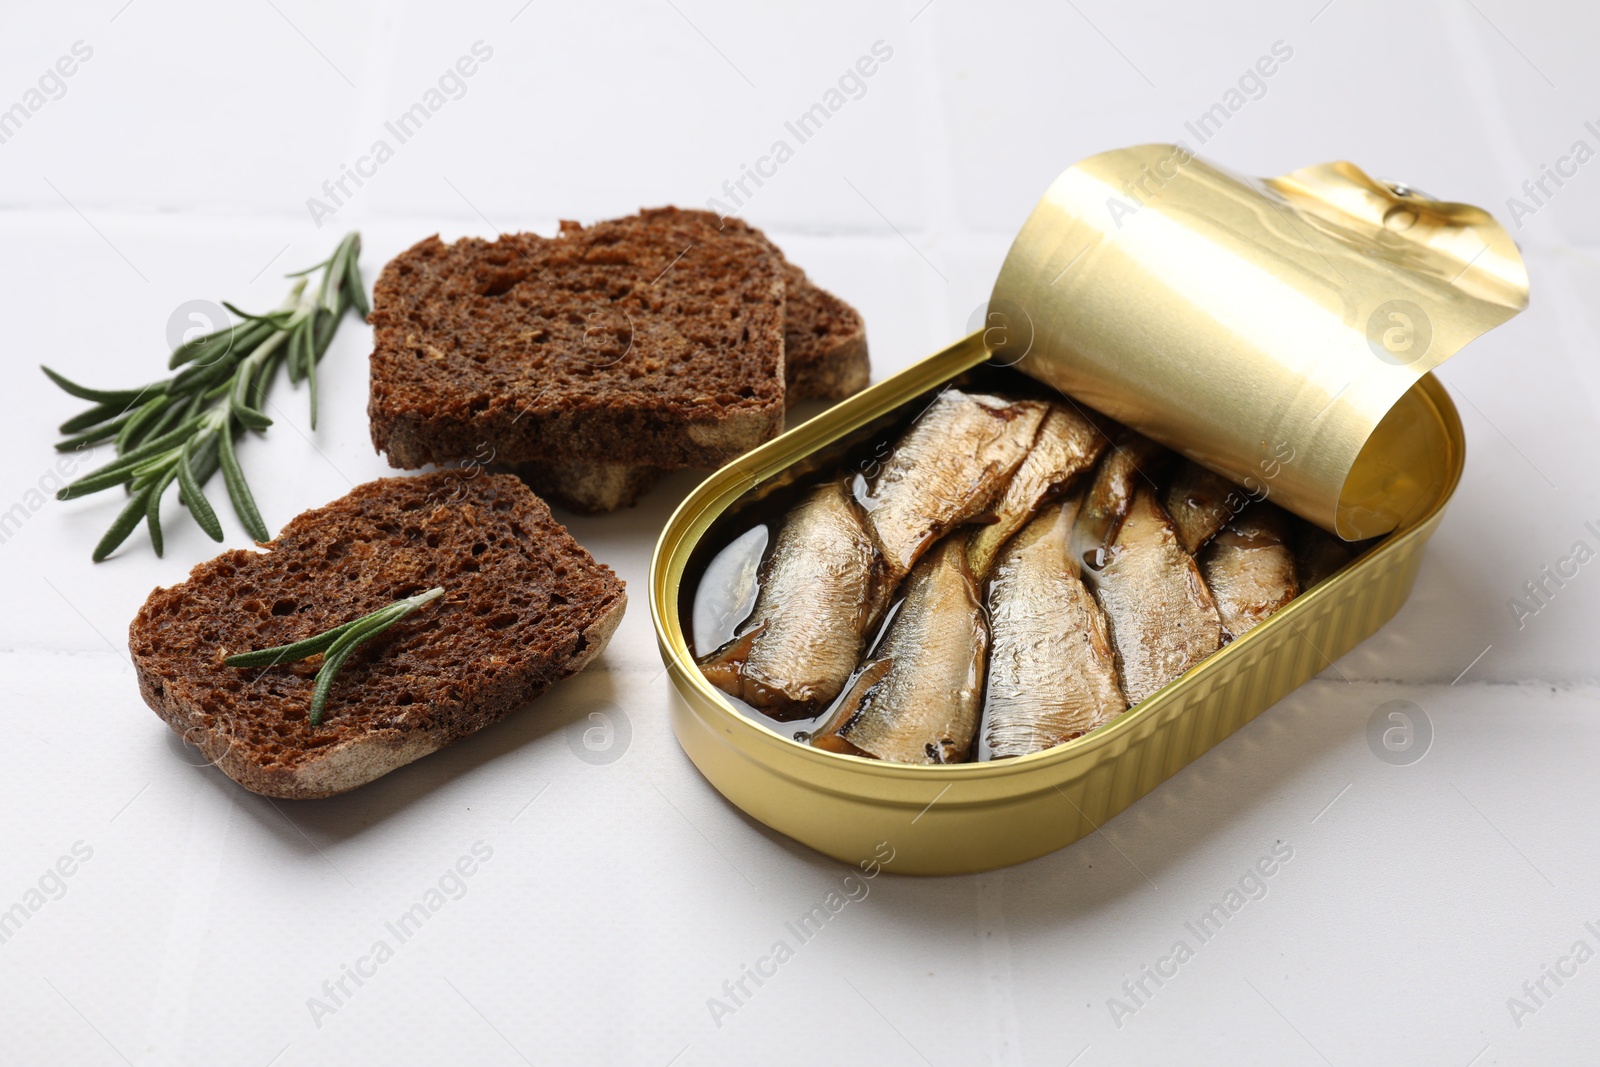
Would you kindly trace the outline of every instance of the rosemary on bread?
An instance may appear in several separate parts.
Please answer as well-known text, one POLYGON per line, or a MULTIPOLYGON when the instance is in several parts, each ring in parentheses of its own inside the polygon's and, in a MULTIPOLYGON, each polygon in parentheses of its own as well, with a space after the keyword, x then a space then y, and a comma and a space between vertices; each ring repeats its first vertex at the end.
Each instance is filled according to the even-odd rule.
POLYGON ((319 654, 323 655, 323 662, 316 675, 309 719, 311 726, 320 725, 329 691, 344 662, 355 649, 368 640, 381 634, 419 608, 443 595, 443 587, 435 587, 303 640, 262 650, 228 656, 223 663, 238 668, 265 667, 306 659, 319 654))
POLYGON ((358 266, 360 235, 353 231, 342 240, 328 260, 289 276, 298 279, 282 306, 261 316, 224 304, 242 321, 184 342, 169 357, 174 376, 135 389, 105 390, 84 387, 47 367, 41 368, 59 388, 94 405, 61 425, 57 450, 66 451, 113 442, 118 458, 58 491, 58 499, 67 500, 119 486, 128 486, 129 501, 93 551, 94 562, 104 561, 143 519, 158 557, 164 550, 159 510, 164 492, 176 481, 180 499, 203 530, 215 541, 223 541, 222 526, 201 487, 220 469, 237 517, 256 542, 271 538, 237 459, 237 437, 244 431, 264 432, 273 422, 262 410, 267 393, 280 367, 287 367, 291 382, 307 381, 313 430, 317 411, 317 368, 347 310, 369 314, 358 266), (317 287, 308 290, 309 274, 322 271, 317 287))

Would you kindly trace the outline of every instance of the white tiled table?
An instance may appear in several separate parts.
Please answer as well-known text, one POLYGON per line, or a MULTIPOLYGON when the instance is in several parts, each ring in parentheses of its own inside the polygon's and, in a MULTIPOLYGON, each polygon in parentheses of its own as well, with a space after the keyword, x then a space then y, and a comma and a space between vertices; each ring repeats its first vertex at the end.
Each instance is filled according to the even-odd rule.
MULTIPOLYGON (((1532 308, 1443 369, 1470 438, 1468 470, 1407 607, 1382 632, 1089 839, 1045 859, 989 875, 932 880, 880 877, 730 1015, 707 1007, 848 872, 740 816, 699 777, 672 739, 644 593, 653 535, 694 478, 672 477, 633 512, 570 523, 576 536, 629 582, 635 603, 602 661, 513 720, 343 799, 276 805, 233 787, 142 707, 125 654, 125 625, 145 596, 215 550, 189 522, 174 520, 160 561, 139 533, 112 563, 91 567, 87 553, 117 506, 109 497, 35 507, 55 424, 76 408, 33 369, 42 360, 91 382, 139 382, 159 368, 168 313, 191 297, 274 303, 284 270, 318 259, 347 226, 363 230, 367 273, 420 237, 537 228, 715 196, 881 40, 893 54, 745 205, 797 261, 864 311, 880 378, 958 336, 985 296, 1011 235, 1057 171, 1100 148, 1179 137, 1232 168, 1265 175, 1336 158, 1496 211, 1580 139, 1600 150, 1594 7, 1481 0, 1124 5, 796 4, 781 12, 687 0, 647 0, 614 9, 532 0, 454 6, 99 0, 9 12, 0 36, 0 109, 11 105, 80 40, 92 52, 0 146, 0 262, 8 354, 0 506, 28 512, 0 546, 0 673, 9 703, 1 766, 0 910, 44 883, 49 896, 0 947, 0 1061, 7 1063, 1106 1063, 1563 1063, 1593 1058, 1600 961, 1560 962, 1580 939, 1600 951, 1598 564, 1589 564, 1520 629, 1507 601, 1597 524, 1600 162, 1588 162, 1517 228, 1535 279, 1532 308), (489 55, 318 228, 307 206, 480 41, 489 55), (1435 737, 1420 763, 1391 767, 1367 747, 1368 718, 1393 698, 1422 707, 1435 737), (1203 147, 1184 130, 1280 41, 1293 53, 1203 147), (1274 846, 1293 857, 1204 945, 1186 928, 1274 846), (573 747, 596 700, 623 708, 632 734, 613 763, 584 762, 573 747), (387 927, 475 847, 489 856, 403 944, 387 927), (1122 990, 1182 938, 1194 955, 1137 1003, 1122 990), (1547 965, 1576 972, 1532 1001, 1524 988, 1547 965), (324 988, 358 964, 371 975, 334 999, 324 988), (363 962, 382 938, 394 955, 363 962)), ((271 526, 384 472, 364 422, 366 328, 347 322, 324 366, 323 423, 311 434, 300 393, 277 393, 279 427, 243 457, 271 526)))

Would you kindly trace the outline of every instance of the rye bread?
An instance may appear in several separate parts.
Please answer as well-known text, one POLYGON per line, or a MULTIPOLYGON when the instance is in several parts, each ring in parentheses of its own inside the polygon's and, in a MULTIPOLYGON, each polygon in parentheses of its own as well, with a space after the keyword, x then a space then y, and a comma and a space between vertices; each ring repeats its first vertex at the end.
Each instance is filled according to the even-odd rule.
POLYGON ((809 282, 803 271, 790 265, 800 278, 788 280, 789 303, 786 312, 786 361, 793 352, 796 365, 786 373, 790 404, 803 400, 834 400, 846 398, 866 387, 870 380, 871 371, 864 323, 858 311, 841 299, 809 282))
POLYGON ((654 486, 663 472, 661 468, 603 461, 567 460, 548 463, 515 464, 508 468, 528 484, 542 497, 579 514, 601 514, 631 506, 654 486))
POLYGON ((871 376, 864 323, 859 313, 849 304, 811 282, 803 269, 788 260, 763 232, 735 216, 721 219, 714 212, 665 207, 642 210, 639 217, 644 223, 670 225, 682 229, 697 228, 707 240, 720 236, 746 237, 758 241, 780 260, 786 285, 785 342, 787 401, 790 406, 801 400, 843 399, 866 387, 871 376))
POLYGON ((785 403, 785 284, 781 261, 762 240, 732 233, 709 241, 700 220, 630 217, 584 227, 566 221, 555 239, 517 233, 489 241, 469 237, 447 246, 435 235, 390 261, 375 284, 369 410, 373 441, 394 466, 413 467, 472 458, 490 448, 501 463, 593 458, 655 467, 716 466, 782 431, 785 403))
MULTIPOLYGON (((761 231, 736 218, 721 220, 711 212, 667 207, 641 211, 641 220, 698 227, 708 241, 724 234, 757 239, 781 259, 785 282, 785 330, 786 404, 791 407, 799 401, 843 399, 864 388, 871 378, 864 322, 858 312, 842 300, 812 283, 802 269, 787 260, 761 231)), ((536 489, 541 495, 581 514, 605 513, 632 505, 656 483, 662 469, 604 460, 572 458, 548 462, 515 464, 511 469, 536 489)))
POLYGON ((248 790, 278 798, 318 798, 348 791, 499 720, 588 664, 601 652, 624 614, 624 584, 575 542, 538 497, 513 476, 442 471, 420 476, 379 479, 293 520, 262 551, 232 550, 194 568, 186 582, 153 592, 130 626, 130 648, 144 700, 181 736, 198 745, 206 757, 248 790), (236 669, 222 663, 227 655, 298 641, 436 585, 446 593, 355 651, 336 678, 320 726, 309 725, 308 710, 320 657, 263 669, 236 669))

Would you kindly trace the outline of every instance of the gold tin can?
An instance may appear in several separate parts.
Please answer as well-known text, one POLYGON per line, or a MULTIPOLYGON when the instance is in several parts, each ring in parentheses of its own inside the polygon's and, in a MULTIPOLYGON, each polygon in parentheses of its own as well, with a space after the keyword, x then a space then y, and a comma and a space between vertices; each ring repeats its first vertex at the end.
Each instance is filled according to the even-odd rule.
POLYGON ((996 283, 987 327, 756 449, 709 477, 681 504, 660 536, 650 575, 650 605, 671 688, 673 730, 693 763, 728 800, 759 821, 832 857, 854 864, 894 850, 891 871, 951 875, 997 868, 1046 854, 1086 836, 1379 629, 1402 606, 1463 467, 1464 439, 1458 413, 1431 370, 1461 346, 1526 306, 1527 278, 1513 241, 1479 208, 1433 201, 1341 162, 1263 181, 1232 175, 1172 146, 1144 146, 1094 156, 1059 177, 1019 234, 996 283), (1351 540, 1384 535, 1357 559, 1105 727, 1076 740, 1022 758, 951 765, 895 764, 817 750, 737 711, 697 668, 683 625, 693 591, 684 584, 709 554, 720 518, 822 468, 936 390, 970 373, 1022 373, 1060 389, 1244 485, 1256 484, 1282 506, 1351 540))

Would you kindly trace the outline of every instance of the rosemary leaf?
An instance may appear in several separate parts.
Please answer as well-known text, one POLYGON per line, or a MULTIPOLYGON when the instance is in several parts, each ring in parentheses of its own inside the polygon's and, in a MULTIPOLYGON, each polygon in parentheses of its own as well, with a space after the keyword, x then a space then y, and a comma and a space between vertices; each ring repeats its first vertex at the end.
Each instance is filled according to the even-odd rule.
POLYGON ((330 259, 317 288, 316 305, 331 313, 337 309, 335 303, 338 287, 343 280, 344 265, 348 250, 348 238, 340 242, 330 259))
POLYGON ((176 393, 188 393, 193 391, 209 389, 229 378, 237 363, 236 359, 224 357, 208 363, 197 362, 187 367, 173 379, 169 391, 176 393))
POLYGON ((242 310, 230 302, 222 301, 223 306, 230 312, 252 324, 263 325, 274 330, 280 328, 289 312, 281 309, 262 315, 256 315, 242 310))
POLYGON ((216 542, 224 541, 224 533, 215 513, 200 487, 191 464, 191 451, 194 445, 192 440, 178 460, 178 480, 183 497, 198 525, 216 542))
POLYGON ((68 452, 98 445, 114 438, 123 424, 133 415, 129 412, 109 422, 103 423, 80 433, 57 442, 55 449, 60 452, 68 452))
POLYGON ((134 466, 113 463, 72 483, 58 491, 57 498, 64 501, 69 500, 131 482, 135 478, 134 466))
POLYGON ((305 364, 305 375, 308 386, 309 420, 311 429, 315 431, 317 424, 318 402, 318 386, 317 363, 320 353, 316 351, 313 335, 316 320, 314 316, 302 326, 302 347, 305 364))
POLYGON ((156 481, 149 491, 145 516, 148 532, 153 549, 159 558, 164 555, 164 540, 160 517, 160 509, 162 497, 166 489, 178 475, 178 470, 174 467, 163 474, 160 480, 156 481))
POLYGON ((269 667, 299 661, 325 652, 337 639, 371 616, 364 616, 300 641, 266 649, 232 655, 226 658, 224 662, 228 666, 239 668, 269 667))
POLYGON ((182 452, 182 448, 174 448, 157 455, 132 468, 131 473, 135 482, 141 482, 149 479, 153 476, 175 469, 175 464, 182 452))
POLYGON ((270 534, 262 519, 238 461, 234 447, 232 420, 228 420, 222 425, 220 441, 220 460, 226 488, 237 517, 255 542, 262 543, 270 540, 270 534))
POLYGON ((330 344, 337 327, 337 323, 342 314, 350 305, 341 296, 341 307, 338 313, 330 312, 326 309, 318 309, 312 333, 312 339, 314 358, 320 361, 330 344))
POLYGON ((320 725, 329 693, 336 677, 346 659, 360 645, 386 631, 416 610, 444 594, 443 587, 435 587, 303 640, 267 649, 231 655, 224 660, 226 665, 238 668, 271 666, 298 661, 319 654, 325 655, 316 676, 309 716, 310 725, 320 725))
POLYGON ((227 390, 226 385, 219 387, 220 393, 216 390, 193 394, 188 402, 185 413, 185 419, 197 417, 206 404, 216 399, 218 395, 225 394, 227 390))
MULTIPOLYGON (((220 451, 218 438, 213 434, 197 446, 194 454, 191 458, 191 467, 197 484, 204 486, 220 468, 220 451)), ((180 485, 179 500, 186 507, 188 506, 186 496, 180 485)))
POLYGON ((150 438, 158 437, 173 430, 187 418, 192 417, 197 407, 192 401, 188 404, 174 402, 167 404, 160 417, 154 420, 151 424, 140 436, 150 438))
POLYGON ((145 515, 153 487, 136 492, 129 500, 110 528, 102 538, 93 551, 92 558, 94 562, 101 562, 120 546, 145 515))
POLYGON ((256 377, 263 369, 261 361, 254 355, 243 361, 228 385, 229 407, 235 411, 249 408, 249 397, 253 389, 256 377))
POLYGON ((40 369, 62 390, 77 398, 112 407, 118 412, 125 410, 131 405, 148 397, 164 388, 164 383, 154 383, 138 389, 120 390, 97 390, 80 385, 42 364, 40 369))
POLYGON ((271 334, 275 328, 274 323, 265 317, 251 316, 224 302, 224 306, 246 320, 196 338, 175 350, 169 362, 169 369, 175 369, 187 363, 208 365, 227 355, 236 348, 247 350, 271 334))
POLYGON ((358 626, 338 638, 325 654, 324 661, 315 678, 315 685, 309 711, 309 721, 312 726, 320 725, 324 713, 328 695, 339 671, 348 657, 361 642, 378 631, 358 626))
POLYGON ((299 356, 299 347, 298 332, 292 325, 285 328, 284 334, 286 351, 285 363, 290 384, 298 384, 303 378, 302 367, 299 356))
POLYGON ((158 395, 139 407, 129 421, 118 434, 116 445, 119 454, 136 447, 145 430, 159 417, 162 411, 171 400, 167 395, 158 395))
POLYGON ((238 408, 234 414, 244 429, 258 433, 263 433, 274 424, 274 420, 255 408, 238 408))
POLYGON ((186 364, 195 363, 208 366, 220 355, 228 351, 237 339, 239 331, 237 326, 231 325, 218 330, 192 339, 174 351, 169 359, 169 368, 174 370, 186 364))
POLYGON ((100 403, 61 423, 58 429, 60 433, 70 435, 89 428, 102 425, 108 420, 118 420, 125 421, 136 413, 137 409, 130 410, 128 406, 109 403, 100 403))
POLYGON ((284 277, 295 278, 303 278, 308 276, 316 271, 321 270, 329 266, 331 259, 325 260, 311 266, 298 271, 287 273, 284 277))
POLYGON ((262 364, 262 369, 251 391, 250 408, 263 413, 268 392, 276 377, 278 369, 283 365, 285 354, 282 346, 285 335, 280 332, 263 345, 260 352, 265 354, 262 364))
POLYGON ((355 309, 364 322, 370 313, 370 307, 362 285, 357 264, 359 251, 359 238, 357 235, 355 243, 355 250, 348 259, 346 265, 346 274, 344 290, 355 309))

